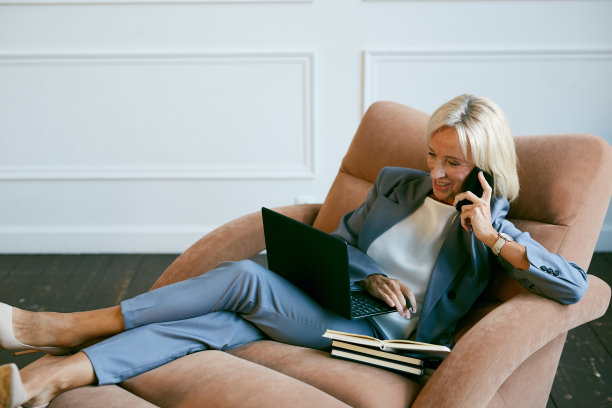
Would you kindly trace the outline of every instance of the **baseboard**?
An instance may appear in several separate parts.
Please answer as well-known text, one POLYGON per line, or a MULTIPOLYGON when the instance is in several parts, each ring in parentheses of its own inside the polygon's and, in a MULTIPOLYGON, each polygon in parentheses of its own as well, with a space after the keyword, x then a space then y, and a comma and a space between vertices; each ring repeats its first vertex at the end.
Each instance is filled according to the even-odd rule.
POLYGON ((0 227, 0 253, 20 254, 69 253, 180 253, 184 251, 200 238, 216 227, 204 226, 96 226, 70 227, 58 226, 56 227, 0 227))

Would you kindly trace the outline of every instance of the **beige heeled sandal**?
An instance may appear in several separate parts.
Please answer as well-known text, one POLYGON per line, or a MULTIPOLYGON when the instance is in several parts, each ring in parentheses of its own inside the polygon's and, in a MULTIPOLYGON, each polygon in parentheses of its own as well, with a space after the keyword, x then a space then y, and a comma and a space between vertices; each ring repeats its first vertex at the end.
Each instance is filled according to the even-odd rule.
POLYGON ((44 408, 48 407, 49 403, 35 407, 27 406, 21 406, 27 401, 27 395, 20 376, 19 370, 15 364, 11 363, 0 366, 0 408, 44 408))
POLYGON ((17 355, 36 352, 41 352, 54 355, 62 355, 70 353, 72 349, 56 347, 37 347, 24 344, 18 341, 15 337, 12 323, 13 307, 4 303, 0 303, 0 347, 6 350, 17 351, 14 355, 17 355))
POLYGON ((8 364, 0 366, 0 408, 16 408, 21 406, 21 404, 25 402, 27 396, 21 380, 17 366, 14 364, 8 364))

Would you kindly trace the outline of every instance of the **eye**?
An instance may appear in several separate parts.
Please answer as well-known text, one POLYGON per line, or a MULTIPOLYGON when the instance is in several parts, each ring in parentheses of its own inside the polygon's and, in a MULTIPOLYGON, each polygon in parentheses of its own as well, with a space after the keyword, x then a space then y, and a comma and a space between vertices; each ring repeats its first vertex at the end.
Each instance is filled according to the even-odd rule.
POLYGON ((430 151, 429 150, 428 155, 429 157, 434 158, 436 157, 436 154, 434 152, 430 151))
POLYGON ((453 167, 459 166, 460 164, 459 162, 451 161, 449 161, 449 165, 453 167))

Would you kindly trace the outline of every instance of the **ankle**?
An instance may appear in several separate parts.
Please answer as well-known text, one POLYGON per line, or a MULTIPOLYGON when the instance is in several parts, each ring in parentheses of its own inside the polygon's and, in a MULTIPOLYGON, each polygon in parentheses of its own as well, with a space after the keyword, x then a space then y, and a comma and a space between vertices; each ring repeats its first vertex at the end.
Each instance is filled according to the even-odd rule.
POLYGON ((68 356, 46 356, 25 367, 21 372, 22 380, 28 396, 27 406, 38 406, 46 404, 58 395, 63 392, 86 385, 92 384, 95 380, 95 374, 92 366, 88 358, 84 353, 81 352, 74 355, 68 356))
POLYGON ((49 390, 53 393, 54 396, 58 394, 72 389, 78 387, 74 383, 72 374, 64 369, 59 369, 51 375, 50 382, 49 390))
POLYGON ((66 331, 69 332, 79 327, 80 344, 91 340, 108 337, 124 331, 123 317, 119 306, 109 308, 99 309, 92 311, 69 313, 69 326, 66 331))
POLYGON ((57 369, 53 372, 51 382, 51 388, 55 395, 76 388, 94 383, 96 379, 92 364, 87 356, 84 352, 78 352, 59 361, 57 365, 57 369))
POLYGON ((56 341, 59 346, 73 348, 81 345, 90 339, 82 335, 81 330, 82 326, 77 313, 62 313, 60 317, 56 315, 55 325, 55 329, 58 329, 56 337, 56 341))

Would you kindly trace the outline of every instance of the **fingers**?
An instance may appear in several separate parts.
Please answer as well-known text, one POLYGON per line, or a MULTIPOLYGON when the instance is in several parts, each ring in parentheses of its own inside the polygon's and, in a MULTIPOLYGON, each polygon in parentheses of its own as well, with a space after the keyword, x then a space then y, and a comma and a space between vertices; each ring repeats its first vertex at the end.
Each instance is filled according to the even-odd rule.
POLYGON ((391 307, 395 307, 398 313, 402 316, 409 318, 411 317, 411 310, 414 314, 416 311, 416 301, 415 296, 411 289, 401 281, 395 279, 391 279, 383 275, 371 275, 366 280, 366 287, 371 294, 381 299, 391 307))
POLYGON ((460 218, 461 226, 468 232, 470 232, 471 228, 471 226, 470 217, 464 212, 461 213, 460 218))
POLYGON ((490 222, 490 209, 489 207, 492 194, 492 189, 481 170, 478 174, 479 181, 483 189, 482 197, 479 197, 469 190, 456 195, 455 197, 454 204, 455 205, 460 201, 466 199, 473 203, 465 205, 462 208, 460 222, 461 220, 461 226, 468 232, 480 228, 490 222))
POLYGON ((492 195, 492 189, 490 185, 488 183, 482 171, 480 171, 478 175, 479 180, 483 189, 483 194, 481 198, 487 202, 490 202, 492 195))
POLYGON ((471 191, 467 191, 460 193, 455 196, 454 205, 456 205, 460 201, 467 199, 473 203, 476 204, 482 201, 488 203, 491 201, 492 193, 492 188, 488 183, 482 171, 481 170, 478 174, 479 181, 483 189, 483 193, 481 197, 479 197, 471 191))
MULTIPOLYGON (((453 205, 456 206, 457 203, 465 199, 469 200, 470 202, 475 203, 479 202, 480 198, 472 192, 470 191, 466 191, 456 195, 454 201, 453 205)), ((462 208, 466 206, 464 204, 464 206, 462 208)), ((468 205, 470 204, 465 204, 468 205)))
MULTIPOLYGON (((470 212, 479 204, 467 204, 462 207, 461 215, 460 213, 460 219, 461 225, 467 232, 471 232, 471 217, 472 213, 470 212)), ((471 192, 467 192, 456 195, 454 206, 460 201, 466 198, 475 203, 480 199, 475 195, 471 192)))
POLYGON ((410 318, 410 312, 406 304, 406 300, 401 290, 398 291, 398 285, 392 285, 394 286, 389 296, 392 299, 396 309, 399 314, 407 318, 410 318))
POLYGON ((409 304, 406 305, 408 310, 413 313, 417 313, 417 304, 415 295, 413 291, 404 283, 400 281, 401 289, 404 299, 408 300, 409 304))

